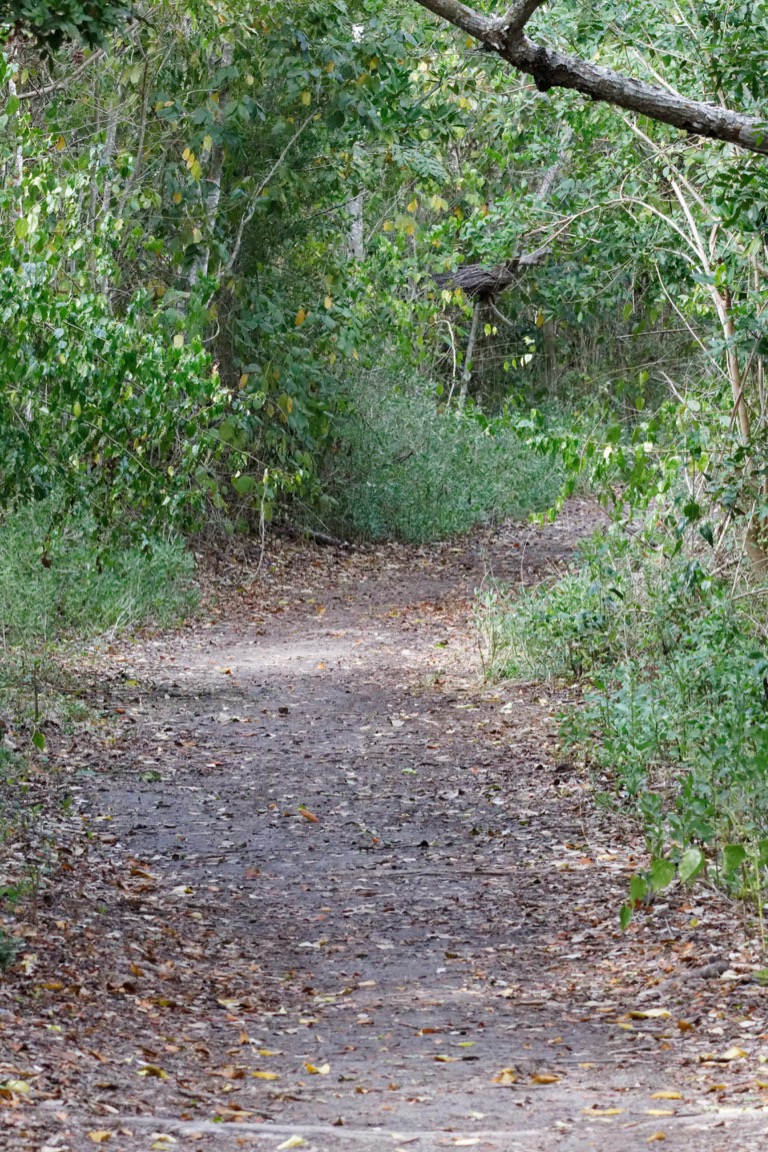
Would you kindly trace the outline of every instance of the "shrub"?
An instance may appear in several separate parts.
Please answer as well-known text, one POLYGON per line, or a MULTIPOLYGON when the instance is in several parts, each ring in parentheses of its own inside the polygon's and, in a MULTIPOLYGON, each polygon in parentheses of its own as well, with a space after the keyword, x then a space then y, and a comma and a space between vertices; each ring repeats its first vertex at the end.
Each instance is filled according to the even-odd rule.
POLYGON ((325 496, 321 509, 325 523, 340 535, 372 540, 388 538, 419 542, 443 538, 468 531, 477 523, 521 516, 545 508, 556 499, 560 488, 559 471, 520 438, 504 420, 488 421, 476 410, 439 409, 432 391, 422 383, 391 384, 375 374, 342 396, 338 403, 333 444, 322 473, 325 496))
POLYGON ((622 917, 627 923, 633 902, 679 878, 688 881, 709 866, 732 888, 753 888, 768 866, 768 662, 755 638, 753 624, 730 597, 730 588, 706 573, 697 561, 659 561, 630 544, 609 540, 587 547, 578 570, 571 571, 552 585, 514 596, 502 590, 486 596, 478 611, 491 673, 529 679, 562 677, 584 681, 583 701, 564 718, 562 732, 566 746, 578 752, 617 801, 632 808, 643 823, 651 859, 649 871, 635 878, 622 917))

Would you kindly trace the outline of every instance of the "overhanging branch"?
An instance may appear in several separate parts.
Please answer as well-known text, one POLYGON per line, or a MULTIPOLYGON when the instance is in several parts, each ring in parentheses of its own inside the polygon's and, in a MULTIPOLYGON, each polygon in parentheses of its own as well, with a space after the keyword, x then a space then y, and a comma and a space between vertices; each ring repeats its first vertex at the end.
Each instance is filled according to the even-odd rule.
POLYGON ((456 0, 416 0, 421 6, 451 23, 477 40, 488 50, 494 52, 520 72, 532 76, 540 90, 563 88, 578 91, 594 100, 608 103, 664 123, 688 133, 734 144, 759 154, 768 155, 768 122, 706 102, 687 99, 680 95, 534 42, 524 32, 524 27, 544 0, 516 0, 503 17, 494 19, 478 13, 456 0))

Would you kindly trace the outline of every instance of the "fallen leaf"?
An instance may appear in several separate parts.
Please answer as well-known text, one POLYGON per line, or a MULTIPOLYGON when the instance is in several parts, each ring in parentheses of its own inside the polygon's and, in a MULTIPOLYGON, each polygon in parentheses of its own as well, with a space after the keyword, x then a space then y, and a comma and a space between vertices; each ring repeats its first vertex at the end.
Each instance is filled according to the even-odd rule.
POLYGON ((88 1138, 93 1142, 97 1144, 102 1144, 110 1140, 113 1134, 111 1130, 94 1130, 89 1132, 88 1133, 88 1138))
POLYGON ((644 1114, 656 1117, 669 1116, 674 1116, 675 1114, 674 1109, 646 1109, 644 1114))
POLYGON ((306 1062, 305 1066, 307 1073, 311 1075, 327 1075, 331 1070, 330 1065, 326 1062, 319 1066, 306 1062))
POLYGON ((670 1011, 662 1008, 655 1008, 646 1010, 633 1010, 628 1013, 629 1017, 633 1019, 643 1020, 648 1019, 659 1019, 672 1017, 670 1011))
POLYGON ((647 1142, 665 1141, 667 1137, 665 1133, 661 1131, 658 1131, 653 1133, 648 1137, 647 1142))
POLYGON ((546 1085, 556 1083, 562 1078, 558 1075, 550 1073, 536 1073, 531 1076, 531 1082, 535 1084, 546 1085))
POLYGON ((28 1095, 30 1092, 30 1086, 27 1081, 19 1079, 11 1079, 0 1084, 0 1090, 18 1095, 28 1095))
POLYGON ((607 1117, 621 1114, 624 1112, 624 1108, 615 1108, 601 1109, 595 1106, 587 1108, 582 1108, 582 1113, 586 1115, 607 1117))
POLYGON ((264 1080, 277 1080, 281 1077, 276 1072, 258 1070, 251 1073, 252 1077, 264 1080))
POLYGON ((659 1090, 661 1091, 654 1092, 651 1097, 652 1099, 667 1100, 679 1100, 683 1099, 682 1093, 672 1090, 659 1090))
POLYGON ((437 1062, 445 1063, 458 1062, 460 1058, 440 1053, 435 1056, 434 1059, 437 1062))
POLYGON ((305 819, 310 822, 315 823, 319 822, 319 818, 317 816, 307 809, 302 807, 299 811, 301 816, 305 819))
POLYGON ((289 1137, 289 1138, 277 1146, 277 1152, 286 1152, 286 1150, 304 1146, 307 1142, 303 1137, 296 1135, 289 1137))
POLYGON ((147 1064, 138 1070, 137 1075, 145 1077, 156 1077, 164 1080, 168 1078, 168 1074, 159 1065, 147 1064))
POLYGON ((517 1083, 517 1074, 515 1068, 504 1068, 492 1079, 492 1083, 504 1085, 511 1085, 517 1083))

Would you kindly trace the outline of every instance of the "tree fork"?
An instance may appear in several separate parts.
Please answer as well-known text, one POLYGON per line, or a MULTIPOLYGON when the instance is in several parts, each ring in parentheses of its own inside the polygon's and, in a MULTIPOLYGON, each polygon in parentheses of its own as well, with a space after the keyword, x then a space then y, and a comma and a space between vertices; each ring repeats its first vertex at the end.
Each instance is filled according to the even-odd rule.
POLYGON ((544 0, 517 0, 503 17, 494 19, 478 13, 456 0, 415 0, 423 7, 470 35, 517 70, 532 77, 540 90, 545 91, 556 87, 575 90, 592 99, 623 108, 691 134, 734 144, 759 154, 768 155, 768 122, 703 101, 692 100, 658 87, 534 42, 522 30, 544 0))

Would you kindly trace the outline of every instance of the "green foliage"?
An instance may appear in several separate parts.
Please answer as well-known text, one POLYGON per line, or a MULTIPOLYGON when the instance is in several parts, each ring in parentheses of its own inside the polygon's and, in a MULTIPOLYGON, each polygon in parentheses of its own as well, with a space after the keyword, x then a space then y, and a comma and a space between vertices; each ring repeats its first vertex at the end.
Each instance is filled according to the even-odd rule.
POLYGON ((121 25, 128 17, 130 6, 122 3, 117 4, 104 0, 88 0, 87 4, 76 0, 58 0, 54 5, 43 0, 3 0, 0 4, 0 25, 6 25, 31 37, 36 44, 48 51, 56 51, 66 40, 78 41, 90 46, 103 45, 109 33, 121 25))
POLYGON ((422 542, 468 531, 476 524, 511 516, 521 517, 546 507, 558 494, 558 474, 542 456, 528 446, 501 420, 490 422, 473 410, 461 412, 436 404, 433 389, 417 382, 393 387, 384 374, 377 373, 356 381, 346 394, 333 427, 332 447, 321 477, 326 498, 322 511, 324 520, 338 533, 371 540, 390 538, 422 542))
POLYGON ((181 544, 155 539, 149 547, 127 546, 99 552, 91 526, 81 513, 76 521, 63 522, 57 508, 49 501, 27 507, 8 517, 0 527, 0 618, 3 622, 4 655, 0 677, 0 700, 10 722, 30 727, 32 742, 45 718, 49 691, 51 707, 59 700, 57 690, 63 681, 56 653, 63 642, 83 640, 144 625, 169 626, 194 611, 197 601, 192 558, 181 544))
POLYGON ((492 673, 519 678, 565 677, 585 680, 583 702, 564 719, 563 736, 566 746, 581 753, 605 789, 635 812, 645 828, 651 862, 649 872, 636 878, 627 909, 673 881, 690 882, 707 868, 738 893, 753 887, 751 867, 765 880, 768 861, 768 662, 755 639, 751 622, 731 599, 729 586, 707 574, 697 561, 667 560, 616 537, 587 547, 580 567, 549 586, 520 594, 498 593, 479 609, 492 673))

